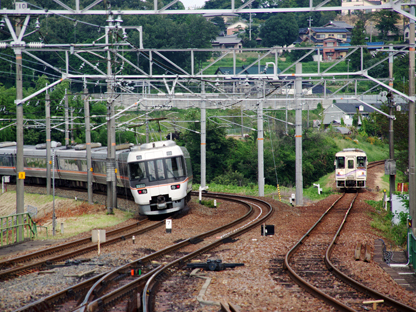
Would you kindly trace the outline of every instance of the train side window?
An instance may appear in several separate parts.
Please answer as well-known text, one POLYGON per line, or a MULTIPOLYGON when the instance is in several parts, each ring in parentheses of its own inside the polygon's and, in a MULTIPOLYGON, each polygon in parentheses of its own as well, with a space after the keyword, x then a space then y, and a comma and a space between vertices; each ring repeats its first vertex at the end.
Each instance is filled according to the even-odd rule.
POLYGON ((358 156, 357 159, 357 167, 360 168, 365 168, 366 158, 367 157, 362 156, 358 156))
POLYGON ((352 159, 348 160, 348 169, 354 169, 354 160, 350 160, 352 159))
POLYGON ((25 167, 38 168, 46 168, 46 158, 44 159, 45 158, 27 157, 24 160, 24 165, 25 167))
POLYGON ((184 170, 183 162, 183 158, 181 157, 173 157, 175 158, 166 159, 166 163, 167 175, 168 178, 177 178, 185 175, 184 170))
POLYGON ((1 156, 0 157, 0 165, 5 166, 12 166, 12 161, 11 161, 12 159, 10 155, 3 155, 1 156))
POLYGON ((340 169, 344 169, 345 167, 345 158, 343 157, 337 157, 337 168, 340 169))

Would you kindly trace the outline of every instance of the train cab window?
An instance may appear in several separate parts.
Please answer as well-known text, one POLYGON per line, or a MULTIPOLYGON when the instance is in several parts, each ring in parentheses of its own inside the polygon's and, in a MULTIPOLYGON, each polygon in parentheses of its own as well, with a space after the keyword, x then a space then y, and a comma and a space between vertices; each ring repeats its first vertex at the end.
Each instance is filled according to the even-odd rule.
POLYGON ((149 181, 153 181, 156 180, 156 170, 155 163, 154 161, 150 161, 147 163, 148 167, 148 171, 149 181))
POLYGON ((185 175, 185 173, 183 163, 183 158, 181 157, 173 157, 175 158, 170 158, 165 160, 166 162, 167 178, 177 178, 185 175))
POLYGON ((146 177, 145 162, 134 162, 136 163, 131 163, 129 164, 130 174, 130 180, 138 180, 145 179, 146 177))
POLYGON ((339 169, 344 169, 345 167, 345 157, 337 157, 336 160, 336 167, 339 169))
POLYGON ((165 179, 164 164, 163 159, 159 159, 157 160, 156 161, 157 175, 157 179, 159 180, 163 180, 165 179))
POLYGON ((365 168, 366 161, 366 157, 362 156, 358 156, 357 159, 357 168, 365 168))
POLYGON ((348 161, 348 169, 354 169, 354 160, 350 159, 348 161))

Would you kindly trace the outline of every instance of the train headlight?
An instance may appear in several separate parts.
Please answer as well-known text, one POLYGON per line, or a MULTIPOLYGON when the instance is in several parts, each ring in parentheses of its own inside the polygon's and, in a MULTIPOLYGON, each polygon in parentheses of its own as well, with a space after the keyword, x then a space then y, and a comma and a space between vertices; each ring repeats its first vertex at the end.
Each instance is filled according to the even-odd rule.
POLYGON ((175 190, 180 189, 180 184, 176 184, 178 185, 171 185, 171 190, 175 190))
POLYGON ((138 194, 140 195, 143 194, 147 194, 147 190, 145 189, 140 189, 142 190, 138 190, 138 194))

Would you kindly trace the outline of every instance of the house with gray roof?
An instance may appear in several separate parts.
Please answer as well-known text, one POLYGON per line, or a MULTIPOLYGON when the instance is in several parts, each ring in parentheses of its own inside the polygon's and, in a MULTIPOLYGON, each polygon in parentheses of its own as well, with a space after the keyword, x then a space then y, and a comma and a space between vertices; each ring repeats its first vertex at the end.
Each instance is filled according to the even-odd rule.
POLYGON ((331 21, 329 22, 322 27, 328 27, 343 28, 351 32, 354 27, 355 26, 350 25, 347 23, 343 21, 331 21))
MULTIPOLYGON (((221 49, 228 48, 242 49, 242 40, 240 37, 239 39, 237 35, 231 35, 227 36, 220 36, 216 37, 216 39, 211 42, 213 48, 217 48, 221 49)), ((238 53, 242 51, 241 50, 236 52, 238 53)))
MULTIPOLYGON (((368 118, 371 113, 375 112, 375 109, 369 106, 363 104, 351 103, 334 103, 323 111, 323 123, 325 128, 332 124, 339 125, 341 124, 341 118, 346 126, 352 126, 353 116, 357 113, 357 109, 359 113, 363 118, 368 118)), ((374 105, 379 109, 381 105, 374 105)))

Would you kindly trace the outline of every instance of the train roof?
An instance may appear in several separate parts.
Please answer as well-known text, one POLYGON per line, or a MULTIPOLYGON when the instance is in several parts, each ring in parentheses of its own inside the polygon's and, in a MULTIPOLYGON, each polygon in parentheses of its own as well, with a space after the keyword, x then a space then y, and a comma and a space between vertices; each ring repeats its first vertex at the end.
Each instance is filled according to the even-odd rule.
POLYGON ((160 141, 148 143, 143 144, 132 148, 127 161, 147 160, 151 159, 168 157, 181 155, 185 155, 186 151, 187 150, 177 145, 174 141, 170 140, 165 141, 160 141))
MULTIPOLYGON (((82 144, 76 146, 79 148, 68 148, 65 146, 57 146, 59 144, 53 144, 57 147, 54 148, 56 155, 61 157, 82 158, 86 158, 86 149, 82 148, 82 144)), ((46 144, 40 144, 36 145, 24 145, 23 147, 25 156, 46 156, 46 144)), ((0 154, 17 154, 17 147, 15 142, 0 142, 0 154)), ((101 147, 101 143, 95 148, 91 148, 91 157, 94 159, 107 159, 107 147, 101 147)), ((123 153, 130 152, 130 145, 122 145, 121 148, 116 149, 116 157, 123 153)))
POLYGON ((365 151, 362 150, 357 148, 345 148, 341 151, 336 153, 336 155, 341 155, 346 153, 349 154, 362 154, 366 155, 365 151))
POLYGON ((154 142, 146 143, 136 146, 132 148, 132 151, 143 151, 159 149, 167 147, 170 147, 177 146, 176 142, 175 142, 171 140, 167 140, 165 141, 158 141, 154 142))

